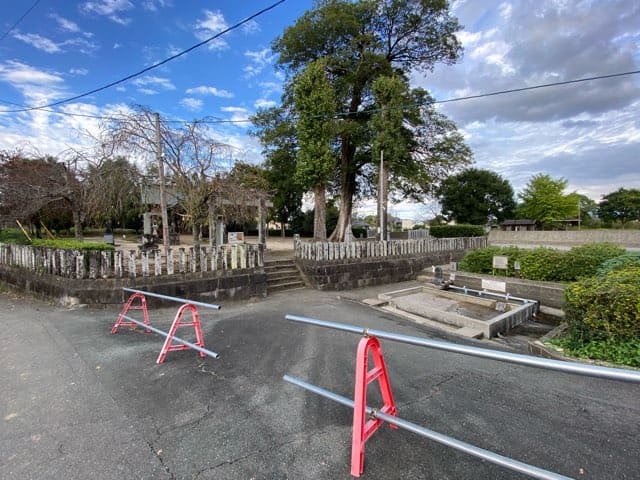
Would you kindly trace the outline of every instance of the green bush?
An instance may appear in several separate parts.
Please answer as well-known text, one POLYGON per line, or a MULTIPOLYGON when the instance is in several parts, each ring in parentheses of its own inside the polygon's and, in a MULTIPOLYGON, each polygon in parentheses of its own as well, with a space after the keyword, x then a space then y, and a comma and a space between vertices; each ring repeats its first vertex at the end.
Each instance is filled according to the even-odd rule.
POLYGON ((636 367, 640 367, 640 341, 634 339, 626 341, 618 341, 609 339, 605 340, 597 340, 584 343, 571 337, 552 339, 548 343, 555 346, 560 347, 568 354, 575 357, 588 359, 601 360, 615 364, 636 367))
POLYGON ((603 262, 615 258, 624 254, 626 250, 616 245, 609 243, 593 243, 571 248, 565 255, 563 260, 566 280, 572 280, 595 275, 598 269, 603 262))
POLYGON ((561 281, 566 279, 566 275, 563 261, 565 253, 555 249, 544 247, 540 247, 523 253, 520 261, 521 265, 521 277, 526 279, 542 281, 561 281))
POLYGON ((630 252, 605 261, 604 261, 596 271, 596 275, 603 276, 612 271, 623 269, 627 267, 634 266, 640 266, 640 252, 630 252))
POLYGON ((500 271, 508 276, 512 276, 514 271, 514 261, 519 260, 526 254, 526 251, 515 247, 497 247, 493 246, 474 250, 467 253, 459 263, 459 269, 465 271, 476 273, 493 273, 493 256, 508 256, 508 272, 500 271))
POLYGON ((435 225, 430 227, 430 236, 437 238, 469 237, 481 236, 485 235, 484 227, 479 225, 473 225, 461 224, 459 225, 435 225))
POLYGON ((16 228, 8 228, 0 230, 0 243, 28 244, 29 242, 28 240, 22 232, 22 231, 16 228))
POLYGON ((571 337, 579 342, 586 343, 592 341, 612 340, 619 341, 640 340, 640 267, 634 266, 612 271, 600 277, 588 277, 572 284, 565 290, 566 303, 565 308, 566 320, 569 325, 571 337))

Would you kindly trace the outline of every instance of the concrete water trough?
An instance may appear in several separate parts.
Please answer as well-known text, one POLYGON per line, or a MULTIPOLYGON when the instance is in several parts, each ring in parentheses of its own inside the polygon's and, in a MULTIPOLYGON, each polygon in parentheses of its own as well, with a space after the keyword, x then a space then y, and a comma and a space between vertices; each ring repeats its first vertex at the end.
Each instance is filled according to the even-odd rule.
POLYGON ((534 315, 538 313, 539 305, 536 301, 510 297, 504 294, 466 289, 455 291, 443 289, 427 284, 427 285, 384 293, 378 296, 379 300, 386 302, 387 308, 401 313, 405 313, 453 327, 460 335, 478 338, 492 338, 521 324, 531 322, 534 315))

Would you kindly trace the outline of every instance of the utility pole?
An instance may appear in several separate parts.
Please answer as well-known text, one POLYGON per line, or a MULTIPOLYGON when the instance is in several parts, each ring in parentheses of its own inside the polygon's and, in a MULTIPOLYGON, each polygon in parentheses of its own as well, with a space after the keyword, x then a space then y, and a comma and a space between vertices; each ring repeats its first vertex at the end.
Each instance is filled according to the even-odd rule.
POLYGON ((384 242, 387 238, 387 175, 384 166, 384 152, 382 149, 380 154, 379 185, 379 203, 378 210, 380 230, 380 240, 384 242))
POLYGON ((167 257, 170 246, 169 229, 167 209, 165 187, 163 154, 162 147, 162 141, 160 131, 160 118, 159 113, 155 113, 156 143, 156 153, 159 171, 159 182, 160 204, 162 220, 162 228, 164 251, 167 257))

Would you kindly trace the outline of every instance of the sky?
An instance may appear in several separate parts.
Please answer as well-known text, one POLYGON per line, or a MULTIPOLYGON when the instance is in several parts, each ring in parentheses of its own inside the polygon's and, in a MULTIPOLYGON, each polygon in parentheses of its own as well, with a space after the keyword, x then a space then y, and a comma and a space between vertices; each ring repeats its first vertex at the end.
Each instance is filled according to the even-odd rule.
MULTIPOLYGON (((227 34, 147 73, 100 92, 45 110, 10 112, 25 106, 32 107, 59 101, 109 84, 176 54, 273 4, 275 0, 234 1, 224 0, 99 0, 81 1, 27 0, 0 3, 0 149, 58 156, 87 144, 86 132, 97 133, 101 117, 129 111, 132 105, 144 105, 174 121, 208 117, 232 122, 212 125, 218 140, 235 146, 238 159, 259 163, 262 150, 256 139, 248 136, 249 122, 242 122, 259 108, 278 104, 284 75, 275 68, 276 57, 271 53, 270 43, 311 6, 312 0, 288 0, 227 34)), ((540 173, 568 180, 567 192, 576 191, 597 200, 620 187, 640 189, 640 74, 442 104, 437 108, 457 123, 474 155, 475 167, 493 170, 509 180, 516 191, 521 191, 533 175, 540 173)), ((411 72, 411 85, 426 88, 437 101, 557 82, 640 70, 640 3, 635 0, 580 1, 562 0, 505 1, 455 0, 450 8, 464 28, 457 34, 465 49, 462 59, 453 66, 438 65, 432 72, 411 72)), ((438 208, 430 201, 424 206, 404 203, 390 207, 391 214, 407 219, 434 215, 438 208)), ((373 213, 374 203, 366 200, 359 205, 359 214, 373 213)))

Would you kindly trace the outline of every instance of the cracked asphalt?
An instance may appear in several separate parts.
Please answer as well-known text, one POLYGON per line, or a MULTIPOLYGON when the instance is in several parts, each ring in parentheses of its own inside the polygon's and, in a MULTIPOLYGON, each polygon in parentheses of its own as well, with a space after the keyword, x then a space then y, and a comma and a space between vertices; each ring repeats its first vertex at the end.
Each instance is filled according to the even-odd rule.
MULTIPOLYGON (((192 351, 170 352, 164 364, 154 364, 164 339, 156 335, 122 328, 116 335, 109 334, 119 310, 65 309, 10 293, 0 294, 0 479, 349 479, 352 411, 281 380, 285 373, 352 398, 357 335, 287 322, 283 315, 290 313, 396 332, 494 348, 510 348, 494 342, 463 340, 364 305, 359 300, 407 286, 402 284, 342 293, 295 290, 252 302, 223 302, 221 311, 199 309, 206 347, 221 354, 219 359, 201 358, 192 351)), ((381 341, 400 417, 473 444, 570 477, 582 479, 640 479, 640 386, 552 372, 381 341)), ((383 426, 366 444, 364 479, 520 479, 525 477, 406 432, 383 426)), ((152 325, 167 330, 178 307, 150 309, 152 325)), ((368 404, 376 406, 378 393, 370 387, 368 404)))

